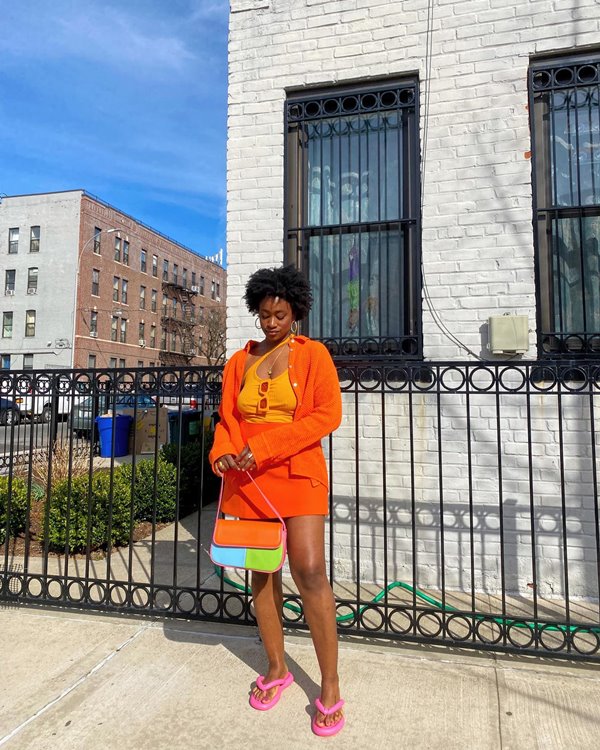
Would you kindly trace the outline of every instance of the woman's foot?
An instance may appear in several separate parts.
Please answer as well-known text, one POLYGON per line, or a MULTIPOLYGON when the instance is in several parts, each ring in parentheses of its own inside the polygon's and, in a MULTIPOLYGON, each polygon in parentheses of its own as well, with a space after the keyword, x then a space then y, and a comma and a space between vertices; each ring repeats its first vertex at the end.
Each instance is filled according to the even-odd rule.
POLYGON ((255 699, 251 701, 255 708, 257 703, 266 707, 270 707, 277 702, 276 697, 280 693, 293 682, 293 677, 286 667, 282 669, 270 669, 265 676, 258 676, 256 684, 252 689, 251 696, 255 699), (267 689, 264 689, 260 686, 267 686, 274 682, 278 683, 267 689))
MULTIPOLYGON (((331 680, 323 680, 321 687, 320 703, 324 708, 328 709, 334 706, 340 701, 339 679, 331 680)), ((340 708, 333 713, 328 715, 325 714, 317 708, 317 710, 314 722, 317 727, 332 727, 340 722, 343 716, 343 710, 340 708)))

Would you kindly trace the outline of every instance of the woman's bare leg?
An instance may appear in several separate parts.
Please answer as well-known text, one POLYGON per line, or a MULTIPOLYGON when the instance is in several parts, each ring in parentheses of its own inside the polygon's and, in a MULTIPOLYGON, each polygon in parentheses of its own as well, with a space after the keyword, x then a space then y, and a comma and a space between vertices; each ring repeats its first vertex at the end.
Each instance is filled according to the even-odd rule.
MULTIPOLYGON (((253 571, 251 578, 252 594, 255 612, 260 634, 268 661, 268 670, 265 676, 265 682, 284 678, 288 671, 285 659, 282 620, 282 614, 283 598, 281 573, 267 574, 253 571)), ((254 686, 253 693, 258 699, 267 702, 273 697, 277 688, 273 688, 267 691, 263 691, 254 686)))
MULTIPOLYGON (((340 693, 338 671, 338 646, 335 601, 326 573, 324 546, 324 517, 315 515, 287 518, 289 562, 292 575, 301 595, 305 617, 309 627, 321 673, 321 700, 325 708, 330 708, 340 700, 340 693)), ((329 717, 318 716, 317 723, 321 725, 330 725, 338 721, 343 712, 339 711, 329 717)))

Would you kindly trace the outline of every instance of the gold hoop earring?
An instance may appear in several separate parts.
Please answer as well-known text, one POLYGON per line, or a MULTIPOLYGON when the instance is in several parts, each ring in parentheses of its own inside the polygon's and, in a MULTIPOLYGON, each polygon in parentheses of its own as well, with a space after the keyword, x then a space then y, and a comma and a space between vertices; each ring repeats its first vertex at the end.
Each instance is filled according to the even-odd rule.
POLYGON ((258 316, 256 316, 255 319, 255 326, 257 330, 261 330, 260 320, 258 316))
POLYGON ((297 335, 299 328, 298 323, 295 319, 291 324, 290 331, 293 335, 297 335))

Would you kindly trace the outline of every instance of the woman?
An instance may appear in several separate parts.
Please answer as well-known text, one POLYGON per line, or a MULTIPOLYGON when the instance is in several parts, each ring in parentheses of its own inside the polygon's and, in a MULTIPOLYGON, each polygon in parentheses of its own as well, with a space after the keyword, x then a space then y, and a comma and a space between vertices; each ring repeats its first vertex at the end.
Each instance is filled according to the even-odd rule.
MULTIPOLYGON (((324 345, 297 334, 298 323, 309 311, 313 297, 306 279, 293 266, 255 271, 248 281, 244 298, 250 313, 257 315, 256 326, 265 334, 262 342, 251 341, 230 359, 224 370, 220 418, 209 459, 215 473, 225 479, 222 503, 223 512, 246 519, 275 518, 246 472, 250 473, 286 521, 290 571, 301 596, 321 673, 321 692, 312 721, 313 732, 323 736, 337 734, 344 724, 337 669, 338 654, 334 596, 326 574, 324 543, 325 516, 328 512, 328 477, 320 440, 338 427, 341 420, 341 395, 336 369, 324 345)), ((283 595, 281 573, 269 574, 253 571, 251 582, 255 612, 268 663, 267 675, 258 677, 249 702, 258 711, 271 709, 294 679, 286 666, 282 620, 283 595)))

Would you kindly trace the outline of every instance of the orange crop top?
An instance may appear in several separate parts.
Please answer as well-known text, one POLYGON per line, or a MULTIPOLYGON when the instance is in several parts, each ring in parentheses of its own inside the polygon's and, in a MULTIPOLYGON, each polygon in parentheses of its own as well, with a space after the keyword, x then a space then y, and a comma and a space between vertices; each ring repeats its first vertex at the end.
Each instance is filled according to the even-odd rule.
POLYGON ((267 354, 251 366, 245 374, 240 392, 237 399, 237 407, 243 420, 252 423, 292 423, 297 403, 296 396, 292 387, 287 370, 272 379, 261 379, 257 374, 257 370, 267 354))

